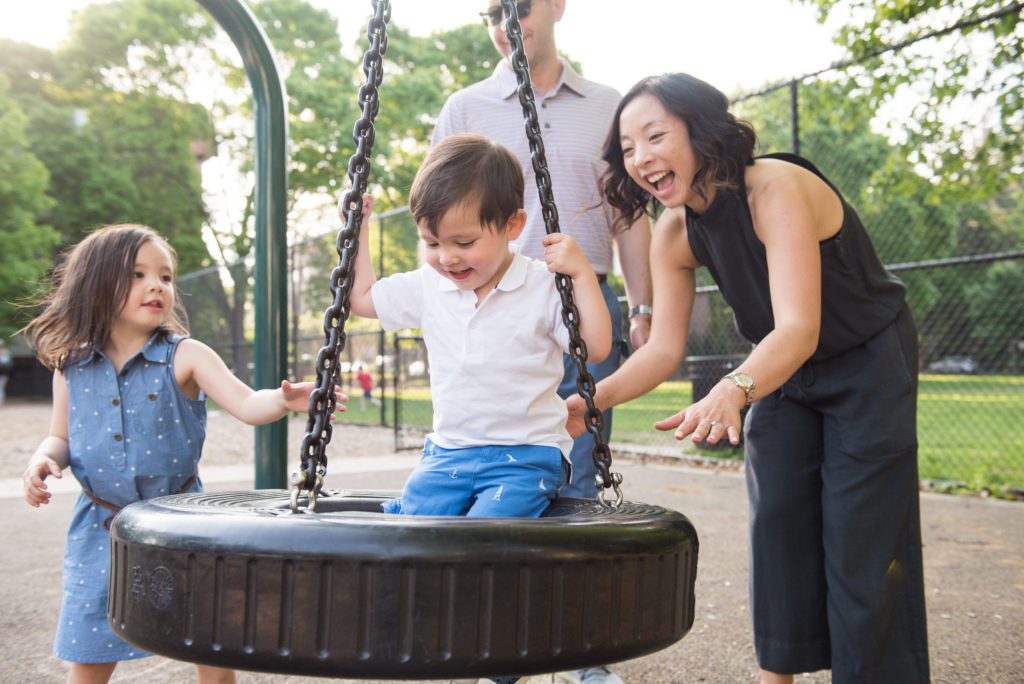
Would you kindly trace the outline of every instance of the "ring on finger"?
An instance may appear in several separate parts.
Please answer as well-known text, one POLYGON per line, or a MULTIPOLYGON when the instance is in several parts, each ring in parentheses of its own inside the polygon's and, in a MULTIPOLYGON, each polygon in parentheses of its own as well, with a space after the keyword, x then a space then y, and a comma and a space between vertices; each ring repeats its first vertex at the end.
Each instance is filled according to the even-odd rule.
POLYGON ((713 428, 717 426, 721 426, 722 424, 716 421, 711 421, 710 425, 712 429, 713 428))

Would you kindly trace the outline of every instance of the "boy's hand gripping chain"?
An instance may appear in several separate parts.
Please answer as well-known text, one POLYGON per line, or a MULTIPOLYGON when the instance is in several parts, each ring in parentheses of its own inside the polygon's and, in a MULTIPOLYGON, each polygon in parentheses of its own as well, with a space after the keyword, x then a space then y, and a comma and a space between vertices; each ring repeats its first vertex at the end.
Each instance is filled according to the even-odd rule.
POLYGON ((350 186, 342 204, 346 220, 335 241, 339 259, 337 267, 332 271, 330 288, 334 297, 332 305, 326 310, 324 322, 325 344, 318 354, 316 364, 317 375, 315 388, 311 394, 307 430, 303 440, 300 467, 290 475, 291 495, 291 508, 297 512, 301 490, 309 491, 309 510, 314 511, 326 471, 326 447, 332 436, 331 418, 336 406, 335 387, 339 379, 339 359, 346 340, 344 325, 350 313, 349 296, 353 279, 353 267, 358 250, 359 227, 362 219, 362 197, 367 188, 372 148, 375 134, 373 124, 379 108, 378 90, 383 76, 383 55, 387 48, 386 27, 391 15, 390 0, 373 0, 374 14, 368 24, 367 30, 370 46, 364 54, 363 67, 367 79, 357 95, 362 112, 352 131, 357 150, 350 158, 348 167, 350 186))

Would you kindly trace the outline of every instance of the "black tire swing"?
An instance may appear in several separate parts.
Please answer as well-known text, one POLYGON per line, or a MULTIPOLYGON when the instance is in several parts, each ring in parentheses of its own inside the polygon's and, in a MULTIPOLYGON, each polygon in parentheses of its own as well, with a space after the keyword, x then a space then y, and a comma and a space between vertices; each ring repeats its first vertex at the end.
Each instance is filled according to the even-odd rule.
MULTIPOLYGON (((594 458, 599 470, 600 500, 558 498, 539 519, 394 516, 379 511, 393 492, 322 490, 338 372, 361 214, 360 198, 366 188, 390 9, 389 0, 372 0, 376 12, 367 27, 371 45, 363 59, 367 82, 358 92, 363 114, 354 131, 358 149, 348 164, 352 188, 345 198, 346 224, 337 237, 339 264, 332 274, 334 302, 325 315, 326 342, 317 359, 318 375, 299 469, 291 477, 292 490, 263 490, 172 495, 128 505, 117 515, 111 527, 111 570, 108 618, 116 634, 142 649, 177 659, 235 669, 350 678, 431 679, 473 677, 509 677, 585 667, 634 658, 665 648, 683 637, 692 626, 698 542, 694 528, 682 514, 656 506, 623 501, 618 474, 610 474, 611 453, 601 437, 602 417, 593 404, 593 378, 588 374, 569 277, 556 275, 580 377, 578 387, 587 404, 587 428, 597 439, 594 458), (610 504, 603 499, 607 487, 618 495, 610 504)), ((548 233, 558 229, 521 32, 513 0, 502 0, 548 233)))

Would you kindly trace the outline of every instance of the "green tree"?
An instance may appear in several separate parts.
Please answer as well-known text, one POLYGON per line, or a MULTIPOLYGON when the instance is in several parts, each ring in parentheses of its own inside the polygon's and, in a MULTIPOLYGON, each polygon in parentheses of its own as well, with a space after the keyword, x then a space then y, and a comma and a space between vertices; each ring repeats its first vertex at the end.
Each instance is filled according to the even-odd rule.
MULTIPOLYGON (((25 82, 41 81, 47 97, 34 99, 29 109, 34 123, 31 129, 32 147, 51 171, 51 193, 59 200, 51 217, 66 243, 73 243, 98 225, 133 221, 149 225, 167 237, 179 255, 179 272, 186 273, 216 263, 202 236, 208 222, 198 164, 215 145, 211 114, 206 107, 190 100, 190 96, 211 71, 222 69, 215 24, 194 0, 124 0, 90 5, 72 15, 69 39, 48 61, 30 53, 19 56, 25 82), (49 67, 49 72, 38 78, 42 70, 34 63, 49 67)), ((215 328, 226 320, 240 328, 245 306, 213 308, 210 304, 231 301, 220 278, 207 278, 207 290, 194 293, 183 287, 192 317, 215 328)))
MULTIPOLYGON (((202 107, 183 103, 158 91, 174 91, 169 85, 138 90, 125 87, 134 81, 119 73, 117 63, 103 64, 100 56, 117 53, 103 38, 113 29, 126 23, 111 21, 109 5, 91 5, 75 14, 69 42, 55 53, 37 47, 7 41, 0 52, 0 70, 11 79, 11 93, 28 117, 27 145, 49 171, 48 193, 57 201, 45 219, 60 233, 64 247, 77 242, 90 231, 107 223, 136 222, 150 225, 165 235, 178 250, 182 270, 194 270, 211 263, 200 233, 206 218, 194 145, 213 137, 208 116, 202 107)), ((141 51, 126 36, 122 36, 121 54, 141 51)), ((121 4, 135 10, 138 0, 121 4)), ((135 11, 137 22, 145 14, 135 11)), ((152 75, 145 82, 160 80, 152 75)))
MULTIPOLYGON (((335 25, 326 12, 309 8, 302 0, 268 0, 255 6, 287 74, 293 164, 289 181, 294 207, 325 193, 331 206, 341 196, 348 176, 348 162, 356 147, 351 132, 360 114, 357 95, 365 80, 361 59, 350 62, 340 60, 335 25), (324 27, 330 28, 331 35, 315 33, 324 27)), ((376 199, 376 213, 404 206, 415 174, 428 149, 435 118, 450 93, 487 76, 494 68, 497 56, 482 27, 469 25, 419 38, 398 25, 390 22, 378 111, 369 187, 376 199)), ((338 264, 332 235, 317 249, 301 249, 304 271, 302 301, 307 310, 323 311, 333 298, 327 286, 330 272, 338 264)), ((395 215, 378 224, 383 231, 384 274, 415 268, 418 233, 407 215, 395 215)), ((327 211, 332 222, 321 228, 342 227, 331 208, 327 211)), ((365 35, 352 51, 361 53, 369 46, 365 35)), ((376 238, 371 248, 375 264, 380 262, 376 238)))
POLYGON ((46 168, 28 149, 25 131, 27 119, 17 103, 10 95, 8 78, 0 72, 0 338, 7 338, 27 322, 26 313, 19 305, 34 291, 35 285, 50 269, 52 251, 58 240, 58 235, 51 227, 37 222, 37 217, 41 215, 53 204, 53 200, 45 195, 48 179, 46 168))
POLYGON ((202 186, 195 149, 212 141, 213 134, 208 112, 202 106, 188 102, 187 91, 196 74, 195 62, 211 58, 198 47, 214 35, 213 21, 197 10, 195 0, 123 0, 89 5, 72 15, 68 41, 55 54, 57 85, 64 90, 51 96, 52 108, 33 145, 60 183, 59 210, 54 223, 66 240, 77 241, 83 233, 105 223, 134 222, 148 224, 169 239, 179 253, 179 269, 189 272, 212 263, 201 234, 207 217, 202 198, 202 186))
MULTIPOLYGON (((909 226, 924 226, 902 260, 910 261, 1018 250, 1024 245, 1024 225, 1019 221, 1024 157, 1024 119, 1020 115, 1024 93, 1024 61, 1020 4, 987 0, 801 0, 818 8, 822 22, 830 16, 845 19, 834 39, 858 62, 847 70, 873 112, 887 112, 889 130, 902 140, 902 151, 875 173, 876 198, 883 189, 892 197, 883 209, 895 228, 888 233, 890 241, 909 226)), ((1020 297, 1007 298, 1017 265, 1000 262, 907 273, 921 333, 923 363, 945 354, 978 354, 985 367, 1002 370, 1012 334, 1005 321, 1021 318, 1009 311, 1020 297)))
POLYGON ((990 305, 985 309, 976 311, 978 323, 972 332, 974 345, 983 366, 994 370, 1020 372, 1024 369, 1024 318, 1020 314, 1020 294, 1024 289, 1024 265, 1018 261, 997 263, 990 268, 981 282, 971 288, 972 301, 990 305))
POLYGON ((200 233, 207 216, 202 201, 201 178, 191 144, 204 136, 202 117, 189 106, 158 96, 130 94, 109 96, 79 107, 40 101, 30 108, 33 124, 28 134, 32 151, 45 163, 51 174, 50 193, 57 201, 50 218, 66 244, 76 243, 90 231, 105 224, 134 222, 149 225, 168 238, 178 252, 181 271, 195 270, 211 263, 200 233))
POLYGON ((104 95, 112 89, 162 95, 184 101, 198 73, 195 65, 205 61, 207 67, 215 61, 209 49, 209 41, 216 35, 215 24, 194 0, 118 0, 92 3, 72 14, 68 42, 57 53, 62 79, 68 85, 77 89, 94 89, 104 95))
POLYGON ((895 103, 911 107, 905 126, 909 146, 919 152, 920 160, 938 180, 967 197, 985 197, 1018 182, 1024 169, 1024 119, 1019 115, 1024 107, 1024 43, 1021 39, 1021 5, 997 0, 799 0, 818 8, 820 22, 834 15, 846 19, 834 38, 854 59, 878 54, 856 68, 874 110, 895 103), (888 47, 937 32, 944 34, 894 51, 884 51, 888 47), (987 116, 981 117, 972 102, 987 108, 987 116))

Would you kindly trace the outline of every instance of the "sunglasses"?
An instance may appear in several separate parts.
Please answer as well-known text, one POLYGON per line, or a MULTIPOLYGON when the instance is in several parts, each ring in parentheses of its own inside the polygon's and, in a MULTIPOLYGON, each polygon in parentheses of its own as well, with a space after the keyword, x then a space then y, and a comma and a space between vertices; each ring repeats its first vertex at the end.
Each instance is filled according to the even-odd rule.
MULTIPOLYGON (((499 5, 479 13, 486 27, 495 27, 501 24, 504 14, 503 6, 499 5)), ((516 5, 516 11, 519 19, 523 19, 529 16, 531 9, 531 0, 520 0, 516 5)))

